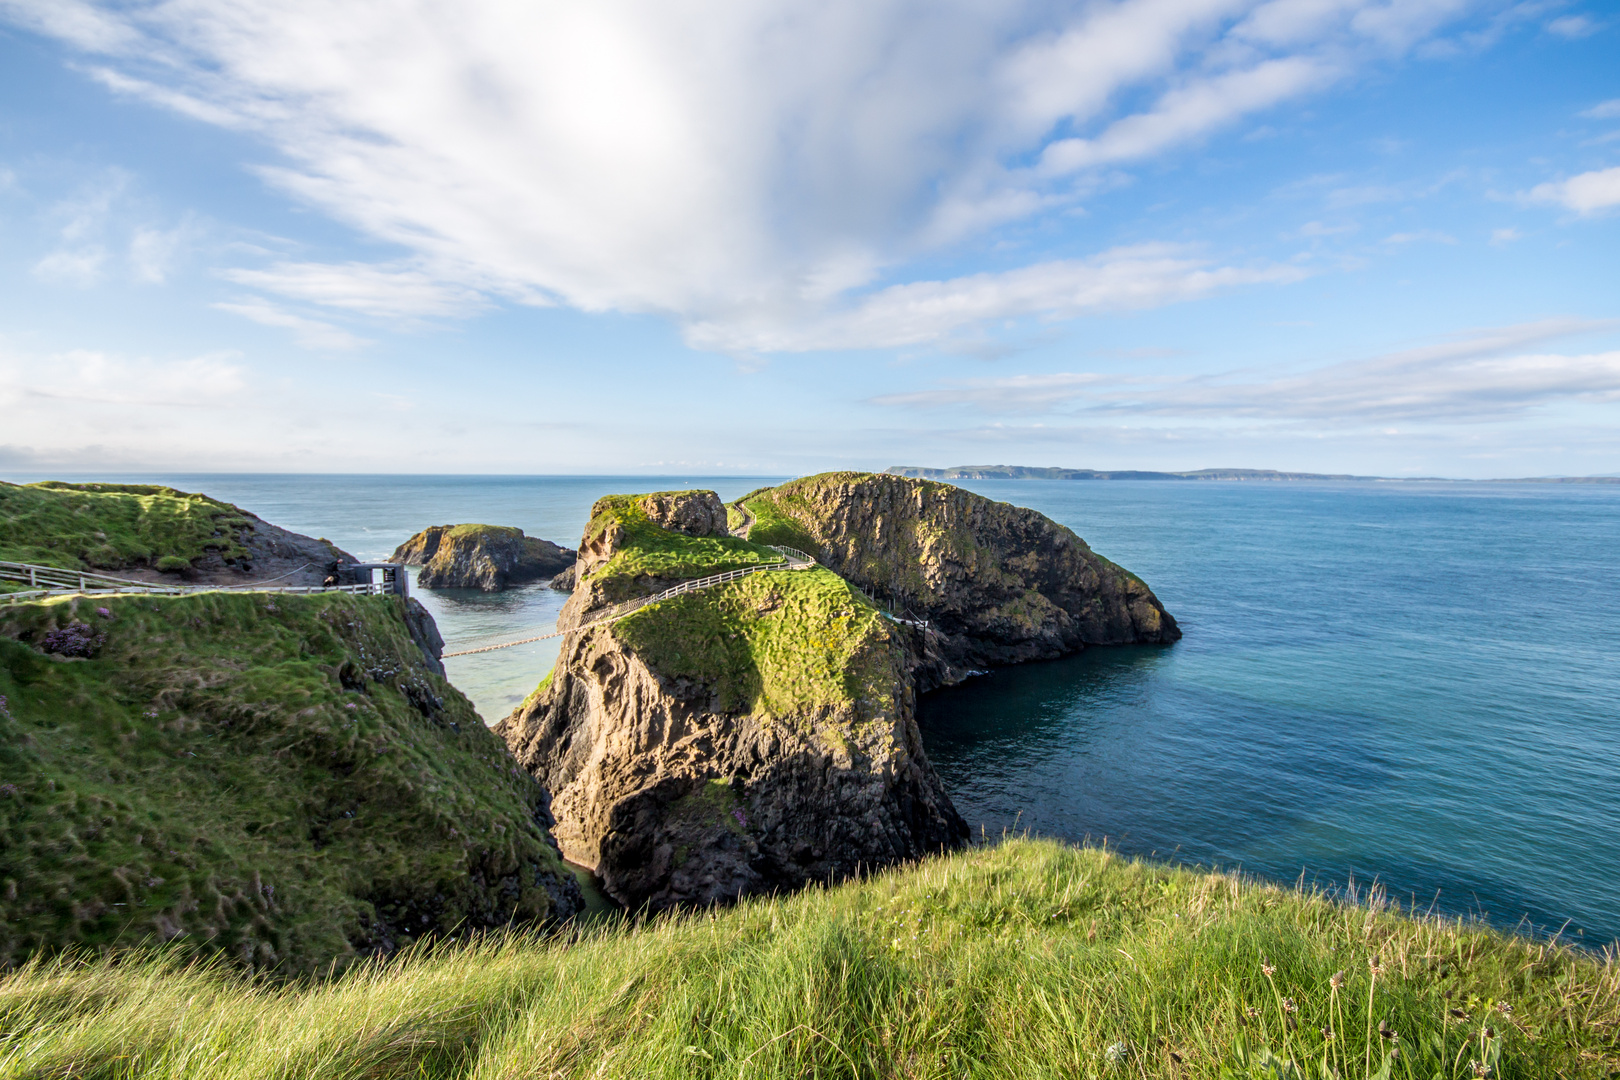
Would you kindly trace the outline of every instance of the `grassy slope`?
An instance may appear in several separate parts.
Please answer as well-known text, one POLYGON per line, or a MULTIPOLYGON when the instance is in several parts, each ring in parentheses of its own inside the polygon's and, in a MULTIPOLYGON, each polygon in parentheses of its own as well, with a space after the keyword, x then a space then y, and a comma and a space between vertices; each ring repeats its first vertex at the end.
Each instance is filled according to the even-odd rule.
MULTIPOLYGON (((799 710, 847 704, 859 695, 886 697, 896 681, 887 625, 867 600, 834 573, 821 570, 760 573, 652 605, 614 625, 613 632, 662 675, 695 680, 715 688, 723 710, 760 711, 781 717, 799 710)), ((676 579, 697 577, 782 558, 762 544, 726 537, 695 538, 657 527, 637 505, 638 495, 607 496, 596 503, 586 541, 617 525, 621 531, 615 555, 588 578, 601 583, 607 596, 634 595, 633 580, 641 576, 676 579)))
MULTIPOLYGON (((801 710, 846 705, 859 696, 887 698, 897 681, 887 623, 865 598, 828 570, 766 572, 652 605, 614 625, 613 632, 661 674, 716 686, 723 710, 759 712, 782 716, 801 710)), ((872 704, 885 711, 894 703, 884 700, 872 704)))
POLYGON ((187 944, 302 970, 348 954, 350 940, 365 941, 378 917, 397 931, 445 930, 487 908, 508 874, 518 916, 543 915, 550 901, 526 868, 558 866, 531 814, 539 792, 458 692, 426 670, 391 597, 208 595, 180 598, 123 597, 26 604, 0 611, 0 948, 0 963, 33 949, 130 943, 155 931, 185 930, 187 944), (104 630, 108 639, 97 659, 63 663, 27 645, 75 618, 104 630))
POLYGON ((236 540, 236 530, 250 523, 238 508, 206 497, 153 485, 43 483, 18 486, 0 482, 0 560, 57 566, 68 569, 119 569, 134 565, 154 565, 165 557, 189 562, 211 549, 230 559, 248 553, 236 540))
POLYGON ((614 556, 584 580, 600 582, 607 598, 618 601, 640 592, 633 584, 639 577, 675 581, 693 578, 755 564, 781 561, 782 555, 760 544, 731 537, 695 537, 659 528, 637 504, 640 495, 617 495, 601 498, 594 504, 584 543, 592 542, 610 528, 617 528, 621 533, 614 556))
POLYGON ((633 928, 611 924, 569 944, 525 939, 446 949, 305 988, 254 986, 227 972, 138 963, 30 968, 0 984, 0 1074, 189 1077, 612 1077, 1022 1078, 1323 1076, 1323 1061, 1345 1078, 1364 1078, 1389 1061, 1393 1078, 1474 1078, 1476 1060, 1507 1078, 1613 1077, 1620 1068, 1620 971, 1613 962, 1463 924, 1413 919, 1221 875, 1133 863, 1093 850, 1014 840, 841 886, 633 928), (1267 1052, 1303 1063, 1307 1071, 1261 1068, 1267 1052), (1400 1034, 1396 1044, 1376 1034, 1381 1022, 1400 1034))

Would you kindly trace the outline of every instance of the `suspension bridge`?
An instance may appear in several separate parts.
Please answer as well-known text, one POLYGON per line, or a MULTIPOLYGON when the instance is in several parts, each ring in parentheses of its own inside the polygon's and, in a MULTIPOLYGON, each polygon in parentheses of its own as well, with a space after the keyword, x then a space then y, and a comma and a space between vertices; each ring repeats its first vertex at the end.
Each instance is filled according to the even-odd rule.
POLYGON ((135 594, 175 596, 209 592, 253 592, 308 593, 337 592, 366 595, 398 592, 396 582, 387 580, 330 586, 306 586, 274 585, 269 583, 302 571, 309 564, 265 582, 256 582, 233 585, 186 585, 128 579, 86 571, 78 571, 34 564, 0 561, 0 579, 29 586, 25 590, 0 594, 0 604, 14 603, 67 594, 100 595, 135 594))

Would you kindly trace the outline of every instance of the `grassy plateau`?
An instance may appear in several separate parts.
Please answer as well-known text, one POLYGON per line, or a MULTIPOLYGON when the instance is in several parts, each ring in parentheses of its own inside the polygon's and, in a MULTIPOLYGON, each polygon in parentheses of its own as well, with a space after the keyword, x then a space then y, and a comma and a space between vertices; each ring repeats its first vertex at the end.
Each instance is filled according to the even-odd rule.
POLYGON ((1105 1077, 1604 1078, 1620 1071, 1620 974, 1614 958, 1502 934, 1476 924, 1400 915, 1377 901, 1347 906, 1310 891, 1261 885, 1231 875, 1129 861, 1104 851, 1015 839, 848 883, 721 910, 638 922, 606 920, 548 940, 510 934, 355 967, 335 980, 291 984, 254 981, 233 970, 149 954, 79 963, 63 959, 33 963, 0 980, 0 1076, 261 1078, 844 1077, 990 1078, 1105 1077))
POLYGON ((588 545, 610 530, 614 532, 614 555, 586 576, 584 583, 598 583, 606 599, 617 600, 638 594, 638 583, 651 579, 673 582, 763 563, 782 562, 782 555, 766 546, 729 536, 696 537, 662 528, 652 520, 638 502, 647 496, 633 495, 606 496, 595 503, 582 543, 588 545))
POLYGON ((249 554, 237 539, 237 532, 251 521, 235 506, 203 496, 154 485, 122 484, 74 484, 52 481, 22 486, 0 482, 0 560, 53 566, 75 570, 113 570, 145 564, 160 569, 180 569, 211 550, 227 559, 249 554))

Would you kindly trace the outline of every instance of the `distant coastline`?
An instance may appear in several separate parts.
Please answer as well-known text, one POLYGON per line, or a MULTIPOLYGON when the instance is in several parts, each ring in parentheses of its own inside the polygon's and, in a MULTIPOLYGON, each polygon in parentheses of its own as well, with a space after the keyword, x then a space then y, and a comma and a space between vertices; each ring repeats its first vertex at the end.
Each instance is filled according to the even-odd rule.
POLYGON ((1620 475, 1573 477, 1532 477, 1466 480, 1442 477, 1393 477, 1345 474, 1321 474, 1260 469, 1219 468, 1180 472, 1133 470, 1103 470, 997 465, 984 466, 962 466, 942 469, 907 466, 893 466, 884 471, 890 474, 914 478, 938 480, 1035 479, 1068 480, 1176 480, 1281 482, 1288 481, 1341 481, 1414 483, 1423 482, 1593 484, 1620 484, 1620 475))

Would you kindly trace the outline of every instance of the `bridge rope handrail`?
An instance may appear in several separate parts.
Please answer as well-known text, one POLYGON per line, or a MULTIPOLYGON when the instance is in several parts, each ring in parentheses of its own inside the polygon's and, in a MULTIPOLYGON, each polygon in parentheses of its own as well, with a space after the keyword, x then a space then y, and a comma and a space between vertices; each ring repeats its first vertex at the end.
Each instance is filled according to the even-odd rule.
POLYGON ((654 603, 742 578, 756 573, 787 570, 794 571, 812 569, 818 564, 813 557, 797 549, 775 545, 766 545, 784 555, 782 560, 752 565, 682 582, 661 592, 623 602, 599 612, 588 621, 572 627, 490 645, 442 653, 441 659, 485 653, 558 637, 618 621, 654 603))

